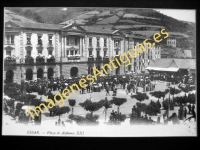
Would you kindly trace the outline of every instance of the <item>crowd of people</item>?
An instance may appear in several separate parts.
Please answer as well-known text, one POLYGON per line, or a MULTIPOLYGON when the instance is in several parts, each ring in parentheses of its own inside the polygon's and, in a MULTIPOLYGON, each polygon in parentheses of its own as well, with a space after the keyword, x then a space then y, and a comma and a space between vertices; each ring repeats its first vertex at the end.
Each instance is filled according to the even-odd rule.
MULTIPOLYGON (((101 92, 104 88, 106 92, 106 96, 111 96, 109 90, 112 91, 112 96, 117 96, 118 87, 125 90, 127 94, 130 93, 135 93, 138 91, 138 87, 142 87, 145 93, 147 91, 152 91, 156 88, 152 81, 165 81, 170 82, 173 84, 194 84, 194 77, 186 75, 181 75, 162 73, 152 73, 148 74, 144 73, 139 74, 135 73, 136 74, 116 75, 108 75, 104 77, 98 77, 97 81, 90 86, 87 82, 88 85, 86 89, 80 87, 80 94, 83 94, 93 92, 101 92)), ((85 75, 83 75, 79 77, 71 77, 67 78, 61 77, 46 79, 48 78, 39 79, 28 81, 22 82, 22 91, 30 93, 33 92, 38 92, 39 95, 44 95, 48 92, 55 91, 63 92, 61 91, 73 84, 79 85, 79 80, 85 75)), ((131 123, 142 124, 159 124, 159 116, 156 122, 151 119, 151 117, 147 117, 147 115, 143 116, 142 117, 141 113, 137 108, 133 107, 131 119, 131 123)), ((192 114, 196 118, 195 110, 194 112, 195 107, 193 104, 189 104, 186 110, 186 106, 180 106, 180 109, 178 111, 178 115, 174 114, 167 119, 176 122, 174 118, 178 118, 178 120, 183 120, 187 118, 187 114, 192 114)), ((110 116, 110 121, 113 122, 121 120, 121 114, 113 111, 110 116)), ((55 124, 64 126, 64 124, 59 121, 55 124)), ((22 118, 26 120, 26 115, 22 118)), ((22 117, 22 115, 19 115, 19 118, 22 117)), ((75 86, 75 90, 77 90, 75 86)))

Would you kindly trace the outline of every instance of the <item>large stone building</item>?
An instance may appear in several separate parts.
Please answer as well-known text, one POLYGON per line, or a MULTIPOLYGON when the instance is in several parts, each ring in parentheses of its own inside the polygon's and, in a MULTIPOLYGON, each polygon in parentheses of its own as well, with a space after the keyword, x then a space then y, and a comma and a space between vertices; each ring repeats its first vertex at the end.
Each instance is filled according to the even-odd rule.
MULTIPOLYGON (((132 35, 126 35, 118 30, 114 30, 94 27, 77 25, 76 23, 66 25, 50 24, 45 24, 33 22, 28 22, 8 20, 5 21, 4 60, 4 78, 9 82, 16 82, 20 83, 22 79, 31 80, 45 77, 50 78, 51 76, 56 77, 64 76, 62 77, 78 76, 85 74, 92 73, 92 67, 95 67, 102 71, 101 66, 106 63, 109 63, 109 59, 113 59, 126 51, 135 47, 137 43, 143 43, 145 38, 132 35)), ((153 59, 160 58, 161 49, 159 45, 155 45, 150 50, 146 46, 146 51, 135 59, 131 59, 131 64, 126 67, 123 65, 109 73, 113 75, 119 74, 123 74, 130 71, 137 72, 145 71, 145 69, 153 59)))

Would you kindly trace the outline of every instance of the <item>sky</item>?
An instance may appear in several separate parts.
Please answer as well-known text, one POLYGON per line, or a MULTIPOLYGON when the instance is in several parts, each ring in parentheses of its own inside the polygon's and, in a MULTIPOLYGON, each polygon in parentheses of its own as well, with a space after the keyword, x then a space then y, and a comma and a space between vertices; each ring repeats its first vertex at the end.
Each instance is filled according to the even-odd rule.
POLYGON ((196 19, 195 14, 195 10, 189 9, 191 10, 187 9, 188 10, 184 9, 155 9, 153 10, 159 11, 159 12, 171 17, 172 17, 179 20, 187 21, 195 23, 197 21, 195 21, 196 19))

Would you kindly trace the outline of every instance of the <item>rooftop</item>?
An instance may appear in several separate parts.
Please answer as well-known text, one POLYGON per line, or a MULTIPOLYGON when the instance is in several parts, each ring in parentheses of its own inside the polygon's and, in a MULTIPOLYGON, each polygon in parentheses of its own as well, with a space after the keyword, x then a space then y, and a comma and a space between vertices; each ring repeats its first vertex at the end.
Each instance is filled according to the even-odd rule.
POLYGON ((34 23, 20 22, 14 22, 15 24, 21 27, 26 28, 39 29, 54 30, 60 30, 62 26, 57 24, 52 24, 38 23, 34 23))
MULTIPOLYGON (((147 37, 149 37, 153 36, 156 32, 161 32, 158 30, 159 31, 146 30, 144 31, 132 31, 134 35, 134 33, 135 33, 143 35, 147 37)), ((188 38, 189 36, 183 33, 173 32, 167 32, 169 33, 169 37, 177 37, 188 38)))
POLYGON ((96 33, 107 34, 111 34, 116 30, 107 29, 103 29, 98 27, 84 26, 80 26, 86 30, 86 32, 92 33, 96 33))
POLYGON ((174 68, 174 62, 176 67, 177 65, 177 68, 182 69, 196 69, 196 60, 194 59, 181 59, 167 58, 169 59, 165 58, 158 58, 154 61, 152 61, 148 67, 163 68, 167 68, 172 67, 172 63, 174 68))

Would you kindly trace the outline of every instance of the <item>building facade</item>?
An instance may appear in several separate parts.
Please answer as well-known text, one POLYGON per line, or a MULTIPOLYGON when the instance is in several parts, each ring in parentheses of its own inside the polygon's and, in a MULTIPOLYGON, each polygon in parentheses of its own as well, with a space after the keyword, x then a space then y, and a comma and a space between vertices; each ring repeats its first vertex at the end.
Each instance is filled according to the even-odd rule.
MULTIPOLYGON (((80 26, 75 23, 67 25, 44 24, 40 23, 28 23, 9 21, 5 22, 4 43, 4 79, 8 82, 21 82, 21 80, 33 80, 39 78, 45 78, 58 77, 62 76, 66 78, 80 76, 84 74, 93 74, 92 68, 94 67, 103 72, 101 68, 104 64, 109 63, 109 60, 114 58, 136 46, 137 43, 143 43, 144 40, 137 37, 132 37, 125 35, 120 30, 115 30, 99 28, 87 26, 80 26)), ((145 71, 145 69, 151 61, 160 58, 160 48, 158 44, 150 49, 146 46, 146 51, 135 59, 131 59, 131 64, 126 67, 122 65, 118 68, 108 73, 112 75, 119 75, 128 72, 140 72, 145 71)))

